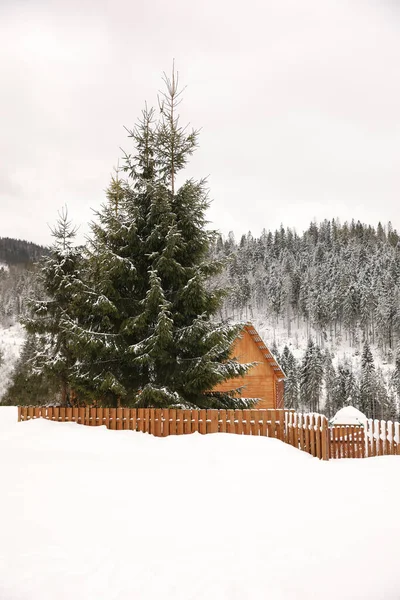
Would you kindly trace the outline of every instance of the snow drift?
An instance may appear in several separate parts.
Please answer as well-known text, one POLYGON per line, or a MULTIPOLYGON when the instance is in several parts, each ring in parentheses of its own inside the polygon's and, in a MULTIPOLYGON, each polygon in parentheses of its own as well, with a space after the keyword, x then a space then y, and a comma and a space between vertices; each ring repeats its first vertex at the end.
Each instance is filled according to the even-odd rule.
POLYGON ((109 430, 40 420, 17 424, 17 409, 0 407, 0 478, 2 485, 0 504, 0 600, 43 600, 208 599, 332 599, 395 600, 400 596, 399 553, 400 513, 398 509, 400 461, 398 457, 322 462, 276 440, 226 434, 155 437, 141 433, 109 430))

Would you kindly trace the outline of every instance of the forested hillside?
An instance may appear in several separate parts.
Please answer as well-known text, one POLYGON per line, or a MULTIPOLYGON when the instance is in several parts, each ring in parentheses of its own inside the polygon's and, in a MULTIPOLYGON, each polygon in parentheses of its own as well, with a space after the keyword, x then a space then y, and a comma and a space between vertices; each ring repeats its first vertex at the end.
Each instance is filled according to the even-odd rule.
MULTIPOLYGON (((231 233, 227 238, 220 237, 213 249, 213 257, 226 261, 226 267, 218 282, 229 289, 221 316, 239 321, 251 320, 277 357, 286 373, 285 406, 333 414, 341 406, 352 404, 374 417, 399 418, 400 408, 400 252, 399 235, 390 224, 374 227, 357 222, 341 224, 338 220, 312 223, 303 235, 282 227, 276 232, 264 231, 259 238, 249 233, 236 240, 231 233)), ((20 349, 21 331, 14 325, 26 312, 28 298, 41 295, 31 260, 46 250, 31 244, 12 239, 7 245, 4 237, 1 241, 2 257, 13 256, 6 269, 0 269, 0 319, 3 361, 7 363, 7 374, 20 349), (4 360, 4 345, 8 351, 8 362, 4 360), (11 343, 7 342, 7 335, 11 335, 11 343), (24 265, 27 254, 31 259, 24 265)), ((19 395, 28 373, 25 366, 28 346, 20 362, 19 395)))
POLYGON ((28 265, 39 260, 41 256, 47 252, 47 248, 24 240, 14 239, 15 238, 0 237, 0 263, 4 263, 7 265, 28 265))
POLYGON ((340 406, 353 403, 372 416, 392 415, 399 410, 400 357, 397 351, 400 338, 400 252, 399 235, 391 225, 374 227, 354 221, 342 224, 337 220, 312 223, 303 235, 282 227, 274 232, 264 230, 259 238, 249 233, 236 242, 232 234, 226 239, 220 238, 214 251, 218 257, 229 261, 222 281, 231 287, 224 308, 224 315, 239 319, 252 320, 261 329, 267 344, 272 345, 288 376, 286 384, 286 405, 316 410, 324 406, 329 415, 340 406))
POLYGON ((27 299, 32 296, 37 285, 35 273, 35 265, 39 258, 47 252, 46 248, 37 245, 32 243, 10 238, 0 238, 0 326, 6 327, 19 320, 20 316, 26 313, 27 305, 27 299))
POLYGON ((27 313, 28 299, 40 295, 36 273, 35 262, 48 251, 45 248, 29 242, 11 238, 0 238, 0 400, 5 391, 15 364, 19 357, 24 339, 24 332, 22 327, 19 323, 20 318, 27 313))

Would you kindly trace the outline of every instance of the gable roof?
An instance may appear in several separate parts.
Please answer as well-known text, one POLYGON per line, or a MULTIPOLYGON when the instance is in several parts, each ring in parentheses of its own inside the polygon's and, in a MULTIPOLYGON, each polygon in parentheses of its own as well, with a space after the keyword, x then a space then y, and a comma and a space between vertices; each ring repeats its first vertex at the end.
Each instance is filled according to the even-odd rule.
POLYGON ((249 322, 244 326, 244 330, 246 330, 252 338, 254 342, 262 352, 267 361, 280 381, 286 378, 286 376, 284 372, 273 355, 265 344, 260 336, 252 324, 249 322))

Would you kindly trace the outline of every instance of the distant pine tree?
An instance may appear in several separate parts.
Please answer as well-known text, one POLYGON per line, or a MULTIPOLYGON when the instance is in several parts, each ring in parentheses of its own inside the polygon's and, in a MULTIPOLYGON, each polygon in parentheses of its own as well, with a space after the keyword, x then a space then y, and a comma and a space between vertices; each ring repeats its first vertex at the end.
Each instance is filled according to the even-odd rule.
POLYGON ((285 346, 281 358, 281 365, 286 375, 284 382, 284 398, 285 408, 299 410, 299 392, 298 369, 296 360, 294 356, 287 346, 285 346))
POLYGON ((337 396, 336 391, 336 371, 333 365, 332 358, 331 354, 326 350, 324 357, 324 376, 325 398, 325 402, 324 411, 327 417, 330 418, 337 412, 336 399, 337 396))
POLYGON ((301 405, 310 412, 319 412, 320 408, 321 393, 323 377, 323 364, 322 355, 320 350, 310 337, 307 347, 305 355, 301 365, 300 384, 301 405))
POLYGON ((371 350, 368 342, 366 339, 363 349, 361 367, 360 392, 360 410, 369 417, 374 419, 377 418, 376 378, 376 374, 374 362, 371 350))

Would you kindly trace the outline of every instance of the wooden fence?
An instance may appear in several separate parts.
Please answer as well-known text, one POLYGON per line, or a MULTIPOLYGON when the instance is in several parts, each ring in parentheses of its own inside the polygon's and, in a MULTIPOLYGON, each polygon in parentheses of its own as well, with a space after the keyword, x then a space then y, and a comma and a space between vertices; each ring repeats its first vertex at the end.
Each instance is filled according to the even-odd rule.
POLYGON ((362 458, 366 456, 365 432, 363 426, 349 425, 345 425, 343 426, 335 426, 329 428, 329 458, 362 458))
POLYGON ((326 417, 319 415, 299 415, 283 409, 223 410, 139 409, 121 408, 98 408, 34 407, 18 407, 18 421, 24 421, 41 417, 52 421, 73 422, 90 426, 104 425, 112 430, 130 430, 149 433, 161 437, 198 432, 202 434, 218 432, 273 437, 309 453, 314 456, 325 460, 329 459, 328 426, 326 417))
POLYGON ((325 416, 317 414, 302 414, 291 412, 286 412, 285 419, 285 442, 310 454, 315 457, 321 458, 325 460, 329 460, 328 427, 328 422, 325 416))
POLYGON ((364 426, 349 425, 335 426, 330 428, 329 458, 357 458, 390 455, 400 455, 400 424, 396 422, 369 419, 364 426))
POLYGON ((365 426, 348 425, 328 427, 326 416, 315 414, 300 414, 281 409, 225 410, 138 409, 122 408, 101 408, 31 407, 18 407, 18 421, 24 421, 41 417, 50 420, 64 422, 73 422, 90 426, 103 425, 112 430, 130 430, 148 433, 161 437, 198 432, 202 434, 213 433, 229 433, 272 437, 280 440, 321 459, 346 458, 359 458, 388 455, 400 455, 400 423, 368 420, 365 426))

